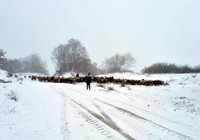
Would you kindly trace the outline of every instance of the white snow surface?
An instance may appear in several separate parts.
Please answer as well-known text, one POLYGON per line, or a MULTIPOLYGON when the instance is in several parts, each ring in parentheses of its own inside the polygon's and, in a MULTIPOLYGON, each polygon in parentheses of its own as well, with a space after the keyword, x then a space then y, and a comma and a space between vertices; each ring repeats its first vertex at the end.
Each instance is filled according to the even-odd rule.
POLYGON ((131 73, 117 73, 98 76, 114 76, 114 78, 133 79, 140 79, 163 80, 170 85, 160 86, 137 86, 127 85, 124 87, 118 84, 105 84, 91 83, 91 90, 87 91, 85 83, 72 84, 58 83, 49 83, 36 81, 32 81, 28 78, 24 78, 24 74, 14 77, 7 77, 7 72, 0 70, 0 80, 12 81, 8 83, 0 83, 0 140, 89 140, 108 140, 112 139, 117 140, 129 139, 146 140, 168 140, 191 139, 200 140, 200 74, 168 74, 146 75, 139 75, 131 73))

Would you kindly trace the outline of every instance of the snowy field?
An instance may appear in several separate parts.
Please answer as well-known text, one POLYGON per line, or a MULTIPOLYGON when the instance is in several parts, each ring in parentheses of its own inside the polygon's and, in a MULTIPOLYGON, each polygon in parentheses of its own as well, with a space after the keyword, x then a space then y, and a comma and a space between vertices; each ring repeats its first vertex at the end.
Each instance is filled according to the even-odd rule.
POLYGON ((85 83, 75 84, 53 83, 44 83, 36 81, 32 81, 27 78, 22 78, 23 74, 16 77, 8 77, 6 72, 0 70, 0 140, 89 140, 121 140, 125 139, 150 140, 184 140, 191 139, 200 140, 200 74, 180 74, 146 75, 138 75, 130 73, 120 73, 101 75, 99 76, 113 76, 117 78, 163 80, 170 85, 160 86, 136 86, 127 85, 124 87, 118 84, 103 84, 91 83, 91 91, 87 91, 85 83))

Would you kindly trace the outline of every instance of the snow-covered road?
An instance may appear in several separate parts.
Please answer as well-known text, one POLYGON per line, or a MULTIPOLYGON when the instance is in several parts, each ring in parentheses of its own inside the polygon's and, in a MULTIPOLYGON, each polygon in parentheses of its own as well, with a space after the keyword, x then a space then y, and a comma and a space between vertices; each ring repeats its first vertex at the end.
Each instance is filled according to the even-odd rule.
POLYGON ((115 92, 91 91, 86 91, 83 84, 78 85, 54 84, 49 84, 48 82, 48 86, 52 88, 56 92, 63 95, 66 98, 67 106, 65 106, 71 110, 66 112, 67 122, 67 126, 68 136, 72 139, 87 139, 85 138, 94 139, 98 138, 101 139, 194 139, 181 128, 188 127, 189 130, 190 124, 185 123, 180 120, 174 119, 170 117, 166 117, 165 114, 161 114, 155 111, 153 112, 146 109, 138 106, 134 106, 134 97, 130 95, 129 96, 115 92), (86 129, 87 131, 83 133, 78 133, 83 130, 90 125, 91 129, 90 130, 86 129), (70 112, 76 112, 76 116, 70 112), (70 129, 74 127, 77 129, 70 129), (94 130, 96 134, 94 136, 94 130))
MULTIPOLYGON (((27 139, 34 140, 56 140, 85 140, 89 139, 102 140, 112 139, 117 140, 129 139, 148 140, 173 140, 200 139, 200 75, 196 74, 188 74, 183 75, 153 75, 156 77, 147 77, 144 79, 161 79, 170 83, 166 86, 135 86, 127 85, 123 87, 117 84, 102 84, 92 83, 91 91, 86 90, 85 83, 74 84, 54 83, 44 83, 27 79, 20 81, 14 79, 12 83, 0 84, 0 90, 5 94, 0 94, 0 107, 1 111, 0 118, 0 139, 9 140, 27 139), (17 97, 16 102, 10 97, 11 95, 17 97)), ((120 76, 126 77, 127 73, 120 76)), ((132 75, 127 76, 131 78, 132 75)))

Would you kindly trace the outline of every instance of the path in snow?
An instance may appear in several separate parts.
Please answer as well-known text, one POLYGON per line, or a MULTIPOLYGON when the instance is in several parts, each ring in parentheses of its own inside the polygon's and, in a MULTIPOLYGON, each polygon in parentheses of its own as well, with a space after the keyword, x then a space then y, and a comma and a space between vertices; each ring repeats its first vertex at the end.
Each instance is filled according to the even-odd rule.
MULTIPOLYGON (((100 85, 96 83, 92 83, 92 90, 88 92, 85 88, 85 83, 75 84, 53 83, 44 83, 27 79, 12 77, 10 79, 6 77, 6 72, 0 73, 0 79, 11 80, 11 83, 0 83, 0 88, 1 92, 0 97, 0 106, 1 110, 0 117, 0 139, 9 140, 27 139, 70 140, 94 140, 105 140, 109 139, 116 140, 130 139, 155 140, 155 139, 170 140, 200 139, 200 82, 200 74, 183 74, 178 75, 174 74, 164 75, 150 75, 149 79, 161 79, 169 83, 169 86, 135 86, 127 85, 123 87, 117 84, 108 84, 100 85)), ((122 74, 121 77, 126 76, 131 78, 131 75, 122 74)), ((120 77, 120 74, 115 75, 120 77)))
MULTIPOLYGON (((152 120, 140 115, 133 112, 126 107, 127 103, 119 102, 121 103, 117 105, 111 96, 109 101, 105 98, 109 98, 109 96, 99 98, 94 96, 92 91, 84 91, 81 89, 76 88, 72 88, 72 85, 60 84, 53 84, 47 84, 58 93, 63 95, 69 101, 68 105, 75 104, 74 110, 76 110, 81 117, 86 121, 94 126, 96 130, 102 132, 103 127, 108 127, 106 133, 103 131, 105 136, 108 136, 104 139, 119 139, 114 133, 118 133, 126 139, 164 139, 192 139, 192 138, 178 131, 173 128, 169 128, 152 120), (79 110, 84 110, 84 114, 82 111, 79 110)), ((145 116, 152 115, 146 112, 145 116)), ((129 103, 131 106, 131 101, 129 103)), ((169 120, 172 121, 174 120, 169 120)))

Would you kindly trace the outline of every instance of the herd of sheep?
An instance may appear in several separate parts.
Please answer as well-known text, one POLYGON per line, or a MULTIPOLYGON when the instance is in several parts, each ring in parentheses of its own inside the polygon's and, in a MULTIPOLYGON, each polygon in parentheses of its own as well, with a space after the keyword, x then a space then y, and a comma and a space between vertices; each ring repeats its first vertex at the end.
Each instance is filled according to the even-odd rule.
MULTIPOLYGON (((92 76, 92 82, 95 82, 103 84, 108 83, 121 84, 123 86, 127 84, 132 85, 141 85, 150 86, 154 85, 156 86, 160 85, 164 85, 164 81, 158 80, 143 80, 145 79, 139 80, 123 79, 115 79, 112 77, 98 77, 92 76)), ((32 79, 33 80, 38 80, 42 82, 46 82, 63 83, 76 83, 85 82, 85 77, 71 77, 67 78, 63 77, 47 76, 36 76, 32 75, 34 76, 30 76, 28 77, 32 79)))

